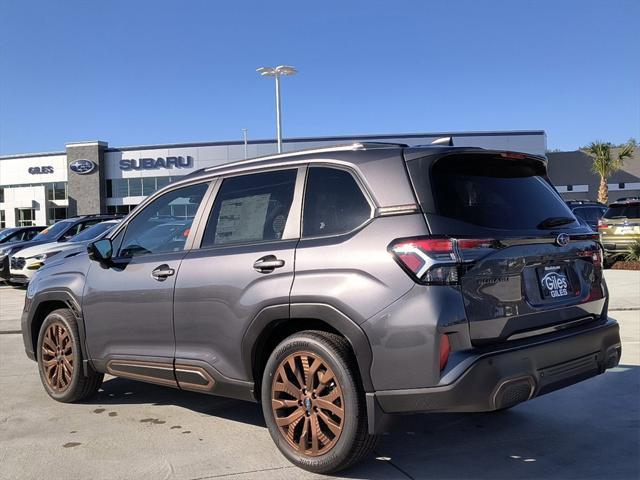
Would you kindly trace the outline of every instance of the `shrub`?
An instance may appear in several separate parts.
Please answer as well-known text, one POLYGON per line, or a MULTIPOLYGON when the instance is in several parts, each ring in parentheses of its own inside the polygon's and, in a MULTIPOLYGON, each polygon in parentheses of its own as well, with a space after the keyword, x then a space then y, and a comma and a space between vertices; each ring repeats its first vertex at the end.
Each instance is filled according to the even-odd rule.
POLYGON ((640 240, 636 240, 631 244, 630 251, 626 257, 627 262, 628 261, 640 261, 640 240))

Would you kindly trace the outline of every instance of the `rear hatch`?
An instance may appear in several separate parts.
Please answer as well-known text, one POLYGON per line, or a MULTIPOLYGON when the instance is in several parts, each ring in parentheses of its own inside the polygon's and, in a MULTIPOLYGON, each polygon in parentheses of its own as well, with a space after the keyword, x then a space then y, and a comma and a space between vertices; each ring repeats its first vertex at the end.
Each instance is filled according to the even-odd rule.
POLYGON ((431 250, 417 280, 424 283, 453 285, 460 290, 464 301, 471 339, 474 344, 490 343, 536 335, 594 320, 602 313, 605 301, 602 277, 602 255, 597 236, 586 226, 580 224, 546 177, 546 159, 517 153, 489 151, 474 149, 448 149, 434 155, 407 151, 406 156, 409 175, 429 228, 430 236, 420 248, 431 250), (433 249, 430 245, 439 239, 441 244, 433 249))
POLYGON ((617 244, 624 244, 624 247, 628 247, 628 244, 636 240, 640 240, 640 201, 626 201, 624 202, 611 204, 598 224, 598 232, 600 233, 602 241, 606 248, 613 250, 617 250, 617 244))

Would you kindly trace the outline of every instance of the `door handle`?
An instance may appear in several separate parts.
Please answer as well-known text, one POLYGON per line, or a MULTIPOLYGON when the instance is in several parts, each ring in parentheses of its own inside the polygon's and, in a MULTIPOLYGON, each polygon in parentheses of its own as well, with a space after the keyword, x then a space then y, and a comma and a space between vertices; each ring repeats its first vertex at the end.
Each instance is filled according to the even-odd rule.
POLYGON ((155 280, 162 281, 166 280, 166 278, 175 274, 175 269, 171 268, 166 264, 164 264, 157 267, 152 271, 151 275, 155 280))
POLYGON ((259 259, 253 264, 253 268, 260 273, 271 273, 274 269, 282 267, 285 265, 285 261, 277 258, 275 255, 267 255, 259 259))

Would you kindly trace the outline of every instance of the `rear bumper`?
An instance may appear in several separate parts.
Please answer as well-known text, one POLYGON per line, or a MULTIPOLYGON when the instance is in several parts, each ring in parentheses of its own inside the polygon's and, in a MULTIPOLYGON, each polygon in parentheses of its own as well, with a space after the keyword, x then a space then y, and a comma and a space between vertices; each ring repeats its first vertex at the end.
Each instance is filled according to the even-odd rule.
POLYGON ((610 319, 599 325, 576 333, 558 336, 534 343, 479 355, 469 360, 467 368, 453 382, 446 385, 419 389, 379 391, 367 394, 367 405, 374 418, 370 418, 370 429, 374 429, 378 421, 374 414, 425 412, 480 412, 501 409, 578 382, 601 373, 617 365, 622 351, 618 323, 610 319))
POLYGON ((8 255, 0 259, 0 280, 4 280, 8 282, 10 274, 9 261, 9 257, 8 255))
POLYGON ((617 237, 615 238, 602 238, 601 242, 606 256, 607 255, 623 254, 629 252, 632 244, 638 239, 634 238, 625 238, 617 237))

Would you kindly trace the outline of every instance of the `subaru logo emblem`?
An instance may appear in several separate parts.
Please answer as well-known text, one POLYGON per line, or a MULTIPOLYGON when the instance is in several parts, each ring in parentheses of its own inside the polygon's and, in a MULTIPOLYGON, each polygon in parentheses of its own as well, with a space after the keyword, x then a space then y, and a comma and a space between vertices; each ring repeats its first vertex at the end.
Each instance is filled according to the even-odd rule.
POLYGON ((569 235, 565 233, 562 233, 557 236, 556 241, 557 245, 561 246, 565 246, 569 243, 570 239, 569 235))
POLYGON ((73 162, 69 165, 69 169, 74 172, 78 174, 87 174, 91 172, 95 169, 97 165, 93 161, 85 159, 80 159, 73 162))

